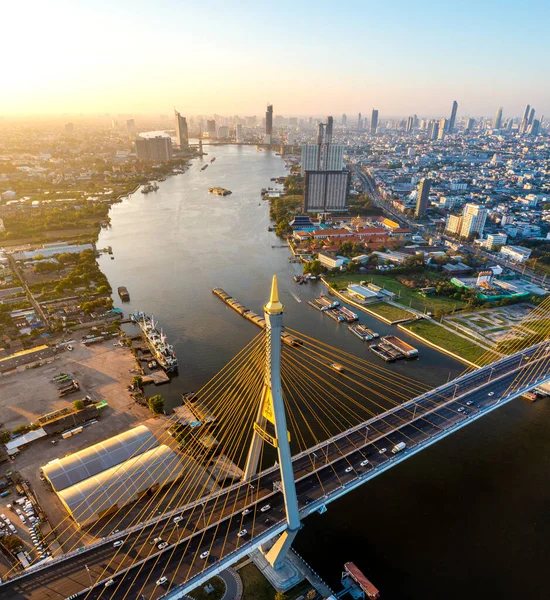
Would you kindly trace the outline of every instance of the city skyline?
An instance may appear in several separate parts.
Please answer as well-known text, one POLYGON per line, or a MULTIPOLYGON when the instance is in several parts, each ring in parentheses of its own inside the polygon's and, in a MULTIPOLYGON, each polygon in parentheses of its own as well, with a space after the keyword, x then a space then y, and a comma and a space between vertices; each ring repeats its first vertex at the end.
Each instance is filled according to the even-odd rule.
POLYGON ((153 7, 139 1, 135 6, 124 1, 112 6, 101 0, 90 6, 54 0, 46 6, 32 0, 25 9, 12 5, 5 8, 5 22, 25 22, 25 43, 21 43, 17 28, 6 28, 4 46, 17 49, 16 58, 5 65, 5 77, 10 89, 0 100, 0 116, 32 114, 169 113, 175 103, 183 114, 261 114, 268 100, 280 115, 367 113, 373 105, 380 109, 380 116, 406 116, 412 113, 447 117, 453 99, 459 102, 459 115, 493 116, 497 106, 504 106, 504 116, 520 116, 526 101, 537 107, 538 114, 550 114, 550 85, 543 75, 550 45, 544 30, 549 6, 534 0, 523 6, 486 3, 483 7, 468 1, 463 9, 475 11, 475 17, 453 25, 449 10, 424 0, 412 7, 403 3, 396 20, 393 6, 386 8, 367 2, 347 1, 331 19, 325 18, 332 7, 326 2, 296 6, 284 0, 274 11, 247 1, 230 11, 221 1, 197 6, 190 2, 163 0, 153 7), (409 36, 421 27, 446 33, 417 39, 411 48, 409 36), (377 11, 376 27, 369 27, 369 36, 363 36, 373 10, 377 11), (323 79, 338 81, 319 94, 318 82, 323 79), (514 23, 514 44, 503 32, 514 23), (265 35, 265 17, 269 16, 269 29, 277 35, 265 35), (331 44, 321 42, 330 30, 331 44), (300 67, 296 68, 295 57, 300 55, 300 67))

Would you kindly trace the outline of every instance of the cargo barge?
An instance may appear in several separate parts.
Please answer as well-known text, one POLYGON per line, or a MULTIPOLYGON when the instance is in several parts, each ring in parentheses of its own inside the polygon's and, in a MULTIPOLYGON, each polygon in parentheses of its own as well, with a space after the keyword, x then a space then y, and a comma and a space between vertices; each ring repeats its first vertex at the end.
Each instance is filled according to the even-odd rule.
POLYGON ((348 329, 355 335, 361 339, 365 341, 369 341, 380 336, 378 333, 373 331, 367 327, 363 324, 353 324, 348 326, 348 329))
MULTIPOLYGON (((242 316, 264 330, 267 324, 264 317, 247 308, 220 288, 213 288, 212 293, 222 300, 226 304, 232 308, 242 316)), ((283 331, 281 335, 282 342, 289 346, 302 346, 304 341, 284 331, 283 331)))
POLYGON ((130 314, 130 319, 139 326, 142 332, 144 340, 149 348, 153 357, 166 372, 176 372, 178 369, 178 363, 175 351, 172 345, 168 344, 165 335, 162 330, 159 332, 152 316, 150 317, 142 312, 130 314))
POLYGON ((120 286, 117 291, 119 296, 123 302, 129 302, 130 300, 130 296, 128 290, 125 286, 120 286))
POLYGON ((418 350, 395 336, 386 336, 381 338, 379 342, 370 346, 369 349, 375 354, 387 362, 393 362, 396 360, 407 358, 416 358, 418 355, 418 350))
POLYGON ((231 194, 233 193, 229 190, 224 188, 218 187, 210 187, 209 189, 208 187, 208 192, 217 195, 226 196, 231 194))

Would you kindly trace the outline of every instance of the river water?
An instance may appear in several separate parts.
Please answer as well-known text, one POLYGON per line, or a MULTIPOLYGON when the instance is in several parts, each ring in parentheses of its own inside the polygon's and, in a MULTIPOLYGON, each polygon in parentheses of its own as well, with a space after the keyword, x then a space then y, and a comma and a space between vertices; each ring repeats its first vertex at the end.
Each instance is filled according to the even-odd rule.
MULTIPOLYGON (((354 561, 381 590, 383 599, 548 598, 543 569, 548 556, 550 488, 546 474, 550 465, 549 423, 550 411, 546 400, 531 404, 518 400, 437 444, 329 506, 327 514, 309 517, 294 546, 329 583, 336 587, 343 562, 354 561)), ((213 295, 210 288, 220 287, 258 313, 268 297, 272 274, 278 274, 281 300, 285 305, 286 325, 376 363, 377 359, 365 351, 365 345, 342 326, 309 307, 305 301, 321 292, 321 283, 298 286, 291 277, 300 268, 288 262, 289 252, 268 228, 268 205, 260 198, 260 188, 272 185, 270 178, 286 174, 283 160, 273 152, 229 145, 205 147, 208 156, 192 161, 189 171, 160 183, 159 191, 147 194, 136 193, 111 209, 111 227, 101 233, 97 247, 113 246, 114 261, 104 254, 99 263, 115 291, 115 302, 127 313, 137 309, 154 315, 178 353, 179 375, 160 389, 168 407, 181 404, 181 393, 198 389, 260 331, 213 295), (132 302, 121 305, 115 290, 121 285, 128 287, 132 302), (228 187, 233 194, 224 198, 207 193, 208 186, 228 187)), ((463 365, 415 341, 420 351, 420 360, 390 365, 396 371, 435 386, 462 372, 463 365)), ((365 314, 360 320, 383 335, 394 329, 365 314)))

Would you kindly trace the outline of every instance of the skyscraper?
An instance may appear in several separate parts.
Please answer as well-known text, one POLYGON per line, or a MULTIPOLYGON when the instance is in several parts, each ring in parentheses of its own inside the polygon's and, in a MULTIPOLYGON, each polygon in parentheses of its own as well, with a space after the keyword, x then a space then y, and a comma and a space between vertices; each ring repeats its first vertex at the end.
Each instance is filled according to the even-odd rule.
POLYGON ((434 120, 430 120, 428 124, 427 131, 428 139, 432 140, 436 140, 438 138, 439 128, 439 124, 438 122, 434 120))
POLYGON ((454 133, 458 104, 456 100, 453 103, 450 117, 449 121, 448 132, 450 134, 454 133))
POLYGON ((413 130, 414 126, 414 118, 413 116, 409 116, 407 120, 406 129, 406 131, 410 133, 413 130))
POLYGON ((344 128, 347 124, 347 116, 344 112, 344 114, 342 114, 342 126, 344 126, 344 128))
POLYGON ((243 141, 243 131, 242 124, 238 123, 236 126, 236 143, 241 144, 243 141))
POLYGON ((527 128, 529 115, 530 111, 530 106, 531 105, 527 104, 525 109, 521 123, 520 122, 519 133, 521 134, 525 133, 527 128))
POLYGON ((377 132, 378 124, 378 110, 373 108, 372 112, 370 129, 370 133, 374 136, 377 132))
POLYGON ((535 113, 535 109, 533 108, 531 108, 529 115, 528 121, 528 125, 531 125, 534 119, 535 113))
POLYGON ((327 116, 326 120, 325 133, 325 139, 327 144, 331 144, 332 143, 333 123, 333 117, 331 116, 327 116))
POLYGON ((181 116, 177 110, 174 110, 175 116, 176 142, 180 149, 180 151, 184 151, 188 149, 189 144, 188 137, 188 128, 186 118, 181 116))
POLYGON ((323 144, 324 140, 324 124, 320 123, 318 123, 317 127, 316 144, 319 145, 323 144))
POLYGON ((320 171, 306 171, 304 182, 304 212, 342 212, 347 210, 348 206, 348 193, 350 173, 346 171, 340 171, 322 170, 320 171))
POLYGON ((422 218, 425 216, 428 203, 431 186, 431 180, 428 178, 424 178, 420 183, 417 189, 417 197, 415 211, 415 218, 422 218))
POLYGON ((344 156, 344 146, 331 144, 307 144, 302 146, 301 174, 304 175, 306 171, 328 170, 333 171, 339 171, 343 169, 344 163, 343 154, 344 156))
POLYGON ((265 143, 269 145, 272 143, 273 118, 273 106, 270 104, 268 104, 267 107, 265 119, 266 119, 265 134, 265 143))
POLYGON ((503 108, 499 107, 496 112, 495 116, 493 120, 493 129, 499 129, 501 128, 502 120, 502 116, 503 108))
POLYGON ((472 234, 476 232, 480 238, 483 232, 486 219, 487 218, 488 210, 479 205, 469 203, 464 206, 460 236, 467 239, 472 234))
POLYGON ((136 127, 134 119, 128 119, 126 122, 126 129, 128 134, 133 135, 136 131, 136 127))
POLYGON ((213 118, 212 120, 207 120, 207 133, 209 138, 212 139, 216 139, 217 135, 216 122, 213 118))
POLYGON ((359 130, 363 129, 362 128, 362 116, 360 112, 358 113, 357 128, 359 130))
POLYGON ((138 160, 151 161, 166 162, 172 159, 172 145, 171 138, 166 136, 157 136, 150 138, 137 138, 135 141, 136 152, 138 160))

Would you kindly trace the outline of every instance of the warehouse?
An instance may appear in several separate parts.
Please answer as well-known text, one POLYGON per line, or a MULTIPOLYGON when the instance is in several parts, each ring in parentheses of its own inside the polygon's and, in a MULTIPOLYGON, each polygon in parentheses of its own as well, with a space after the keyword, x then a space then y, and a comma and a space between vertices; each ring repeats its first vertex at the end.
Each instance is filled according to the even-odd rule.
POLYGON ((178 455, 165 445, 161 445, 79 482, 58 492, 58 496, 69 513, 80 526, 88 525, 130 503, 139 499, 148 492, 153 492, 163 486, 176 480, 181 474, 181 463, 178 455))
POLYGON ((120 464, 131 458, 146 452, 159 445, 157 441, 150 430, 146 427, 141 425, 63 458, 54 460, 42 467, 42 473, 55 491, 58 492, 120 464))

